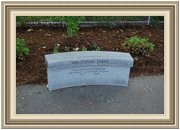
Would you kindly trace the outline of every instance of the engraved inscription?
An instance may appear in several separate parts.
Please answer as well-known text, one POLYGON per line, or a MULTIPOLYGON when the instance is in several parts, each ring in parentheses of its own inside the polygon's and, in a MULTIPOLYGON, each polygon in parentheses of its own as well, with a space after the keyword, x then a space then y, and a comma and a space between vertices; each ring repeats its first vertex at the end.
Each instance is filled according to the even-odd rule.
POLYGON ((103 73, 107 73, 110 71, 108 70, 104 67, 97 67, 99 68, 93 67, 94 68, 90 67, 85 67, 87 68, 76 68, 71 71, 68 72, 69 75, 83 75, 83 76, 92 74, 95 75, 99 75, 103 73))
POLYGON ((96 59, 98 60, 86 60, 72 61, 73 66, 74 65, 78 65, 87 64, 96 64, 97 63, 98 64, 107 63, 105 64, 109 63, 109 60, 102 60, 96 59))

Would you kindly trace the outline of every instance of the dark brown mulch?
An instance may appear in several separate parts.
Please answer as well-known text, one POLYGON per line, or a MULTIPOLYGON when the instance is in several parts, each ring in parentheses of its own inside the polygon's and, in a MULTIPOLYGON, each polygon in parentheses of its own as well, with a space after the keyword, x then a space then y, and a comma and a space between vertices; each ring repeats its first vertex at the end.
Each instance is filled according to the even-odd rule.
POLYGON ((100 47, 102 51, 117 51, 122 52, 125 50, 121 46, 124 41, 129 37, 134 36, 132 35, 149 38, 150 41, 155 44, 156 47, 154 52, 153 52, 148 56, 137 56, 133 54, 132 55, 134 59, 134 67, 131 69, 130 76, 131 77, 162 74, 164 73, 164 31, 152 27, 142 26, 129 26, 122 28, 111 28, 113 29, 105 28, 86 28, 80 29, 75 37, 71 38, 66 38, 67 33, 65 29, 61 28, 30 28, 32 29, 18 28, 17 31, 17 37, 24 38, 27 44, 30 49, 30 55, 25 58, 26 59, 21 60, 17 59, 16 72, 16 76, 17 84, 42 84, 47 83, 47 68, 46 68, 44 55, 52 53, 55 45, 59 44, 60 46, 59 51, 62 52, 67 51, 71 51, 76 48, 83 49, 81 48, 85 47, 89 50, 94 50, 96 46, 100 47))

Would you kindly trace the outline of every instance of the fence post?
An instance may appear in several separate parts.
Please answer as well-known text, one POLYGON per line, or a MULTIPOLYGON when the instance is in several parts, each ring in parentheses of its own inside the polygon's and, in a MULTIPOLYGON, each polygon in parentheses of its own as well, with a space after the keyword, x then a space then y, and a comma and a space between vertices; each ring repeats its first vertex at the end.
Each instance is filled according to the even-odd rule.
POLYGON ((150 16, 148 16, 147 26, 148 25, 150 25, 150 16))

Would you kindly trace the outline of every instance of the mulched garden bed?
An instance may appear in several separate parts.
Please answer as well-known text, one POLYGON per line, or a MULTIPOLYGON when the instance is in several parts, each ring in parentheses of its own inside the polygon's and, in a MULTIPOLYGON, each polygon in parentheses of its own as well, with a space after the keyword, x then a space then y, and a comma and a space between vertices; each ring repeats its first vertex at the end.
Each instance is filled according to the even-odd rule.
POLYGON ((164 31, 152 27, 144 26, 129 26, 121 28, 83 28, 79 30, 75 37, 70 38, 66 38, 67 34, 66 29, 62 28, 38 27, 34 28, 17 28, 17 34, 16 32, 17 37, 25 39, 27 45, 30 49, 30 54, 26 58, 22 60, 18 59, 16 61, 16 78, 17 84, 43 84, 47 83, 47 68, 45 62, 45 54, 49 54, 53 53, 53 50, 55 46, 59 45, 59 50, 60 52, 77 50, 81 51, 84 46, 89 50, 94 50, 97 46, 103 51, 117 51, 122 52, 126 51, 122 47, 122 43, 128 38, 132 36, 136 36, 149 38, 150 41, 156 45, 155 50, 147 56, 142 55, 138 56, 133 54, 132 55, 134 59, 134 66, 131 70, 130 77, 144 76, 149 75, 158 75, 164 73, 164 31))

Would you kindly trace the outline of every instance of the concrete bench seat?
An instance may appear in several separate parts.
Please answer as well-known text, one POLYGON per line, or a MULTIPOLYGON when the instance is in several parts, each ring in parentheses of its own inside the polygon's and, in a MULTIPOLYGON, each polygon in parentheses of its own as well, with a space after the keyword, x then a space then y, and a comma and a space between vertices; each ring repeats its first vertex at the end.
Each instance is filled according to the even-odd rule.
POLYGON ((102 51, 80 51, 78 52, 69 52, 45 55, 45 58, 47 66, 48 82, 48 86, 49 90, 54 90, 67 87, 79 86, 88 85, 107 85, 124 86, 128 86, 128 82, 129 78, 130 68, 133 67, 133 59, 129 53, 118 52, 102 51))

